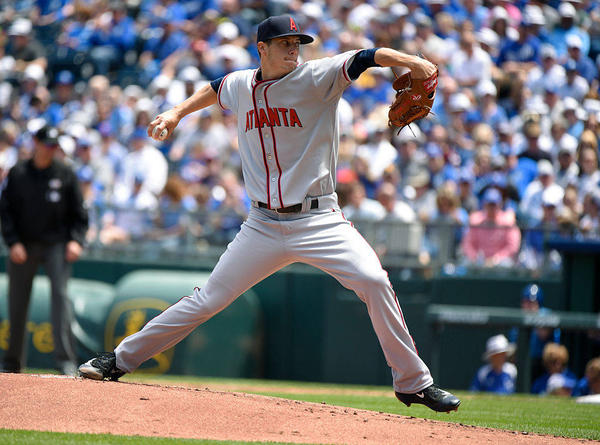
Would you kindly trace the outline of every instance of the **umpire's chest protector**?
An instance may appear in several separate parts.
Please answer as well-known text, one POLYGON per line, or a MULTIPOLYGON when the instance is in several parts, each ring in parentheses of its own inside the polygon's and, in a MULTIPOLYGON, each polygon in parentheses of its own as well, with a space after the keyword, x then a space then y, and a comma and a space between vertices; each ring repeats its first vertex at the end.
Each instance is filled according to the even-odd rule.
POLYGON ((347 69, 357 51, 350 51, 334 57, 315 60, 299 65, 296 69, 281 79, 259 81, 256 77, 259 70, 246 70, 233 72, 225 77, 218 92, 218 103, 222 108, 231 110, 237 115, 239 147, 246 187, 250 198, 257 201, 268 202, 275 207, 286 206, 300 202, 307 196, 317 196, 333 192, 338 143, 338 131, 337 108, 340 97, 350 82, 347 69))

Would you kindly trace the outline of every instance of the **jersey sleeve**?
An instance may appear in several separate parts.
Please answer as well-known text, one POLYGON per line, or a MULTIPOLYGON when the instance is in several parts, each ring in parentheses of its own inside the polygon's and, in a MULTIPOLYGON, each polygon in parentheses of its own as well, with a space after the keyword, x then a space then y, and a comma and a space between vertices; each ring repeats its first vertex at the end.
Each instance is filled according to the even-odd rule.
POLYGON ((237 113, 239 102, 238 98, 239 96, 239 83, 242 77, 240 72, 233 72, 228 74, 221 79, 217 90, 217 99, 218 105, 223 109, 227 109, 237 113))
POLYGON ((317 94, 326 101, 333 100, 339 98, 345 89, 350 85, 352 80, 348 70, 354 59, 360 50, 352 50, 333 57, 319 59, 311 62, 311 70, 313 86, 317 89, 317 94))

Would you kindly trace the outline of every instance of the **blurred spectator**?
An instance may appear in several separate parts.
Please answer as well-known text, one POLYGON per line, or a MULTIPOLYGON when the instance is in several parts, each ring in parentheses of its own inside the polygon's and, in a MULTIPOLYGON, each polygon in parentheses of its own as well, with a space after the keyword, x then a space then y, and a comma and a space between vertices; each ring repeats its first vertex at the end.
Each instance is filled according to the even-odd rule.
POLYGON ((0 181, 3 182, 8 172, 16 163, 18 159, 18 151, 15 145, 17 138, 19 129, 15 123, 9 120, 0 121, 0 181))
POLYGON ((375 221, 380 220, 384 217, 386 212, 383 206, 378 201, 367 198, 364 185, 357 181, 351 184, 349 188, 346 205, 342 209, 343 212, 346 218, 352 220, 366 220, 375 221))
POLYGON ((425 222, 429 220, 436 207, 436 191, 430 187, 431 177, 427 169, 423 169, 411 178, 408 186, 405 190, 405 195, 409 203, 415 211, 420 221, 425 222))
POLYGON ((463 6, 464 20, 470 21, 473 25, 475 30, 480 30, 484 24, 487 18, 488 12, 487 8, 481 4, 480 0, 463 0, 463 6))
POLYGON ((541 203, 542 215, 540 220, 532 220, 524 230, 523 244, 519 259, 522 264, 529 269, 534 270, 540 270, 546 266, 557 270, 561 264, 561 258, 557 251, 546 252, 545 247, 545 241, 549 238, 559 235, 562 231, 560 215, 562 211, 561 205, 564 193, 561 189, 549 188, 544 189, 541 195, 541 203))
MULTIPOLYGON (((549 343, 560 343, 561 333, 560 329, 543 327, 532 329, 529 341, 529 348, 528 353, 531 358, 531 383, 544 373, 544 368, 542 358, 544 347, 549 343)), ((522 290, 520 304, 522 310, 530 314, 547 315, 552 311, 548 308, 544 307, 544 293, 537 283, 529 283, 522 290)), ((518 340, 519 329, 515 327, 511 329, 509 336, 510 342, 516 344, 518 340)))
POLYGON ((583 211, 582 204, 578 198, 578 190, 576 184, 570 183, 564 188, 564 195, 562 204, 563 206, 563 213, 560 218, 567 220, 572 218, 572 222, 577 226, 583 211))
POLYGON ((398 156, 396 149, 389 141, 389 133, 386 126, 379 124, 373 124, 372 128, 369 128, 368 137, 367 141, 363 144, 359 145, 356 150, 356 156, 362 158, 366 161, 367 167, 366 176, 369 181, 375 183, 381 181, 384 171, 390 167, 393 166, 398 156))
POLYGON ((443 151, 439 145, 434 142, 430 142, 425 146, 425 150, 428 157, 428 161, 427 165, 431 176, 431 186, 436 189, 443 185, 446 181, 451 181, 455 182, 457 177, 457 172, 453 165, 449 163, 446 163, 443 151))
POLYGON ((499 135, 500 143, 498 147, 505 161, 504 171, 506 175, 507 184, 515 188, 519 197, 523 196, 528 185, 534 180, 537 175, 537 162, 528 157, 518 157, 518 147, 512 143, 512 133, 509 134, 510 126, 500 125, 501 130, 499 135))
POLYGON ((479 81, 491 79, 492 61, 488 53, 481 49, 477 43, 474 34, 470 31, 463 31, 460 38, 460 49, 451 56, 449 63, 449 69, 452 75, 461 87, 474 87, 479 81))
POLYGON ((398 156, 396 160, 397 168, 401 178, 401 184, 403 188, 409 184, 412 178, 416 176, 426 167, 427 159, 425 153, 419 149, 419 144, 422 140, 422 134, 415 125, 414 136, 411 130, 413 128, 405 128, 392 140, 398 151, 398 156))
POLYGON ((92 26, 92 31, 89 37, 90 51, 89 55, 94 65, 95 73, 106 75, 116 66, 124 61, 124 57, 127 51, 133 48, 136 39, 135 30, 135 22, 126 14, 126 5, 122 2, 113 0, 109 3, 109 7, 107 11, 97 16, 88 24, 92 26))
POLYGON ((578 74, 576 62, 572 59, 568 59, 564 65, 566 76, 565 82, 559 85, 557 93, 562 99, 569 97, 573 98, 577 101, 581 102, 588 93, 590 88, 589 84, 585 78, 578 74))
POLYGON ((8 29, 9 40, 5 48, 5 54, 12 57, 16 61, 15 70, 18 72, 24 72, 27 66, 31 64, 37 64, 44 70, 47 66, 46 51, 42 45, 32 35, 33 28, 31 20, 24 18, 16 18, 12 23, 8 29))
POLYGON ((531 388, 531 393, 536 394, 549 394, 551 390, 561 393, 565 392, 564 388, 572 382, 571 389, 573 388, 576 380, 575 376, 567 367, 569 358, 569 354, 566 347, 557 343, 549 343, 544 346, 542 354, 542 360, 545 371, 545 373, 535 380, 531 388), (549 386, 549 381, 551 377, 556 375, 561 376, 564 380, 559 377, 555 377, 552 386, 549 386))
POLYGON ((497 100, 497 88, 491 80, 484 80, 479 83, 476 88, 477 97, 479 104, 478 108, 469 113, 466 119, 471 119, 476 122, 484 122, 491 126, 493 129, 497 129, 501 123, 507 122, 507 118, 506 113, 503 108, 498 105, 497 100))
POLYGON ((469 228, 463 239, 462 248, 466 260, 472 264, 482 266, 512 266, 519 248, 521 239, 520 231, 516 225, 514 212, 501 210, 502 196, 496 188, 490 188, 485 193, 482 200, 483 204, 483 210, 474 212, 469 219, 469 228))
POLYGON ((139 172, 134 175, 132 187, 129 194, 125 200, 121 201, 116 201, 102 216, 102 225, 99 235, 99 241, 103 244, 107 245, 116 244, 125 244, 142 240, 152 231, 152 215, 151 211, 155 210, 157 205, 156 199, 153 195, 144 192, 145 177, 143 173, 139 172))
POLYGON ((185 237, 187 228, 193 229, 195 235, 200 235, 200 227, 192 227, 192 219, 191 212, 195 212, 199 207, 195 199, 189 192, 184 181, 179 177, 175 175, 171 175, 167 180, 164 188, 159 197, 158 207, 158 211, 153 222, 153 227, 148 235, 149 238, 158 242, 161 248, 165 248, 171 250, 175 250, 182 247, 183 243, 186 241, 185 237))
POLYGON ((583 54, 583 42, 580 36, 576 34, 572 34, 567 37, 566 41, 569 58, 576 62, 576 70, 590 85, 597 76, 598 71, 593 61, 587 56, 587 52, 583 54))
POLYGON ((550 161, 543 159, 538 162, 537 168, 538 174, 538 178, 529 184, 525 190, 524 194, 520 203, 520 214, 524 223, 528 225, 538 224, 542 219, 543 213, 542 197, 545 192, 550 204, 556 205, 562 200, 563 194, 563 189, 554 180, 554 169, 550 161))
POLYGON ((478 201, 473 192, 474 175, 470 169, 464 166, 458 174, 458 196, 461 208, 462 208, 469 214, 478 208, 478 201))
POLYGON ((215 117, 213 109, 204 109, 196 116, 191 116, 188 121, 185 132, 181 132, 176 138, 168 155, 171 161, 178 161, 184 159, 189 155, 191 150, 194 145, 201 144, 205 147, 209 147, 213 151, 219 156, 225 155, 230 148, 230 140, 225 127, 219 119, 215 117))
POLYGON ((579 199, 583 201, 583 198, 588 194, 594 191, 599 186, 600 180, 600 173, 598 161, 598 154, 597 150, 591 147, 583 147, 579 153, 578 163, 580 170, 578 181, 579 199))
POLYGON ((562 59, 566 57, 567 53, 567 39, 571 36, 578 36, 581 40, 581 50, 583 54, 588 54, 590 46, 590 42, 588 34, 575 24, 576 10, 572 3, 564 1, 558 6, 558 11, 560 18, 559 22, 555 26, 549 35, 549 42, 556 48, 558 57, 562 59))
POLYGON ((64 70, 57 74, 55 81, 55 94, 45 114, 49 124, 54 125, 58 125, 71 116, 71 114, 80 109, 80 104, 76 99, 74 93, 74 76, 70 71, 64 70))
POLYGON ((456 44, 452 45, 449 45, 449 39, 444 39, 435 34, 433 28, 433 23, 430 17, 423 14, 417 15, 416 26, 416 34, 415 38, 416 50, 421 52, 431 61, 438 64, 444 64, 449 58, 452 53, 456 48, 456 44))
POLYGON ((240 227, 249 211, 251 202, 244 188, 235 172, 226 169, 219 172, 218 184, 212 190, 211 196, 206 205, 207 210, 212 211, 213 222, 212 224, 215 230, 210 236, 209 240, 214 243, 223 244, 232 241, 235 236, 239 231, 240 227))
POLYGON ((571 97, 568 97, 563 100, 563 116, 565 120, 567 133, 571 135, 576 138, 580 137, 584 129, 584 125, 581 119, 583 111, 580 106, 577 100, 571 97))
POLYGON ((534 66, 528 71, 527 76, 526 85, 531 92, 535 94, 543 94, 545 90, 549 88, 553 91, 557 92, 559 87, 566 82, 566 73, 564 67, 557 63, 557 57, 555 48, 548 44, 543 44, 540 49, 541 65, 534 66))
POLYGON ((468 223, 468 214, 465 209, 461 207, 455 183, 451 182, 446 182, 437 189, 436 203, 436 207, 427 220, 427 227, 425 243, 425 248, 430 257, 435 258, 449 260, 455 259, 455 252, 462 239, 463 233, 468 223))
POLYGON ((539 54, 541 42, 535 33, 535 26, 540 23, 543 24, 544 19, 540 11, 540 15, 528 14, 527 19, 521 22, 518 29, 518 39, 514 40, 507 40, 501 48, 498 58, 496 62, 505 73, 512 74, 519 74, 519 72, 527 73, 539 60, 539 54))
POLYGON ((579 226, 580 232, 587 238, 593 238, 597 239, 600 238, 600 189, 596 189, 596 190, 586 195, 584 199, 584 211, 585 215, 580 219, 579 226))
POLYGON ((130 152, 125 156, 120 174, 116 181, 113 198, 113 202, 118 205, 122 205, 135 196, 140 202, 141 208, 156 208, 157 198, 166 183, 168 167, 165 157, 152 145, 148 141, 145 129, 140 128, 135 130, 130 140, 130 152))
POLYGON ((547 383, 546 390, 545 394, 566 397, 570 397, 576 384, 576 379, 568 377, 561 373, 555 373, 550 376, 547 383))
POLYGON ((600 394, 600 357, 596 357, 588 362, 585 369, 585 375, 577 383, 572 394, 574 396, 585 396, 589 395, 600 394))
POLYGON ((507 360, 508 356, 514 353, 514 345, 509 343, 506 337, 500 334, 489 338, 486 343, 486 350, 481 359, 489 363, 481 367, 477 372, 472 381, 470 389, 472 391, 492 392, 499 394, 511 394, 515 392, 517 373, 517 369, 515 365, 507 360))
POLYGON ((391 182, 382 182, 377 189, 376 196, 377 200, 385 210, 385 214, 382 220, 391 221, 396 221, 404 223, 411 223, 417 220, 414 210, 406 203, 397 197, 396 188, 391 182))
POLYGON ((541 125, 539 116, 533 115, 529 115, 526 119, 523 125, 523 134, 525 138, 524 144, 519 155, 520 158, 529 158, 536 162, 537 162, 543 159, 551 161, 552 157, 550 153, 542 149, 541 143, 543 138, 541 125))
POLYGON ((558 145, 556 179, 556 183, 560 186, 564 188, 569 184, 576 183, 579 173, 579 168, 575 160, 575 155, 577 148, 577 139, 568 134, 564 134, 561 138, 558 145))
POLYGON ((385 213, 383 217, 379 220, 383 223, 376 230, 374 248, 378 255, 383 256, 390 254, 417 254, 421 247, 422 228, 417 223, 417 218, 413 209, 406 203, 397 197, 396 185, 386 181, 381 183, 376 192, 376 198, 383 208, 385 213))

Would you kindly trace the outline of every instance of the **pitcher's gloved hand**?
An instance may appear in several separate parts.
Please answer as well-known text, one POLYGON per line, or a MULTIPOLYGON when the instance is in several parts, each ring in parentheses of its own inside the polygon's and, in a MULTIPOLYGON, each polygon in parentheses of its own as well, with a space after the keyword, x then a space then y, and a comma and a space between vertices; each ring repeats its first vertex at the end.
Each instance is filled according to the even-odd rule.
POLYGON ((390 108, 388 115, 390 126, 398 127, 399 131, 407 125, 416 120, 426 117, 430 112, 433 104, 438 83, 438 69, 434 74, 425 79, 414 79, 409 72, 397 78, 393 83, 393 87, 396 91, 395 99, 390 108))

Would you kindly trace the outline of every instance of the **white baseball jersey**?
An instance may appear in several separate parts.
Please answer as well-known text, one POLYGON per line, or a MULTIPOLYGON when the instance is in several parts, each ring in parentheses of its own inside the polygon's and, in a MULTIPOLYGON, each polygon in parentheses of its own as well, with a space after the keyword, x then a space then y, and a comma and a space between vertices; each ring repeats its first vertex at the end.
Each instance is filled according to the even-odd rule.
POLYGON ((392 370, 394 390, 404 393, 417 393, 432 384, 433 380, 427 367, 418 355, 387 274, 373 249, 346 219, 340 210, 335 192, 335 178, 338 141, 337 104, 344 90, 351 82, 347 69, 358 51, 351 51, 335 57, 306 62, 281 79, 261 81, 256 78, 258 70, 237 71, 227 76, 221 81, 217 99, 221 107, 233 110, 238 115, 238 136, 245 184, 251 199, 277 209, 302 203, 301 211, 281 213, 255 205, 238 233, 219 260, 205 286, 177 303, 152 320, 139 332, 124 339, 115 350, 117 368, 130 373, 146 360, 182 340, 196 327, 222 310, 253 285, 284 267, 295 262, 310 264, 333 276, 344 286, 354 291, 365 304, 386 359, 392 370))
POLYGON ((221 83, 218 93, 218 105, 236 113, 238 118, 239 149, 242 162, 244 181, 249 196, 252 200, 265 203, 271 208, 280 208, 300 203, 308 196, 319 196, 333 193, 335 189, 335 177, 338 146, 338 128, 337 111, 338 103, 344 91, 351 83, 347 70, 357 51, 350 51, 334 57, 310 61, 300 65, 288 75, 280 79, 263 81, 257 80, 258 70, 246 70, 234 72, 226 76, 221 83))

